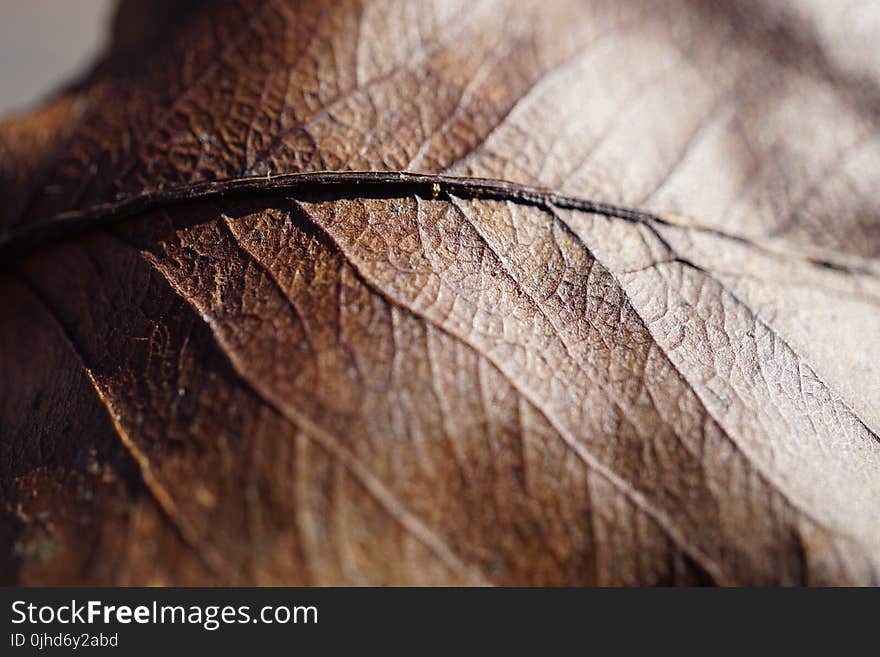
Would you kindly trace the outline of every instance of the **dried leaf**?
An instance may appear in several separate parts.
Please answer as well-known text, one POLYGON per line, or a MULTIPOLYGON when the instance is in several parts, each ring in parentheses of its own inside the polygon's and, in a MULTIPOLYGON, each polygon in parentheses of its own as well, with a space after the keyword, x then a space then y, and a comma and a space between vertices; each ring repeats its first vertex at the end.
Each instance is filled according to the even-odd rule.
POLYGON ((116 44, 92 74, 33 115, 0 123, 0 242, 4 265, 0 278, 0 489, 6 502, 0 537, 7 581, 28 584, 877 584, 880 551, 880 203, 877 199, 880 13, 869 3, 852 3, 848 13, 808 3, 424 2, 259 2, 189 8, 155 38, 133 37, 131 6, 120 14, 116 44))

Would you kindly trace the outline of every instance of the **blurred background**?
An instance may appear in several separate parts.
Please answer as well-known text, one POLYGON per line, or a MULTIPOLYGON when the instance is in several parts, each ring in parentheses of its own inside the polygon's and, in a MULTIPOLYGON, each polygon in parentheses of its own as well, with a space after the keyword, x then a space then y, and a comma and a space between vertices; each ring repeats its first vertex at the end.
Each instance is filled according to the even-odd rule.
POLYGON ((105 44, 116 0, 0 0, 0 116, 30 109, 60 85, 84 71, 105 44))

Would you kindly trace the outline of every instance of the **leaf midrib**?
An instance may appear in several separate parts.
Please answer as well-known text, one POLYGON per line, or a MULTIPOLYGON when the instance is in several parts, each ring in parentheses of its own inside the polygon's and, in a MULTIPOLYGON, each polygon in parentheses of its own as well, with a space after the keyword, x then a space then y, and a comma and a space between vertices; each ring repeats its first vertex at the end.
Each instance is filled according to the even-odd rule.
POLYGON ((0 267, 40 247, 159 208, 215 199, 241 198, 278 194, 300 201, 364 198, 400 198, 414 196, 429 199, 456 197, 463 199, 504 201, 537 207, 545 210, 562 209, 591 213, 634 223, 657 224, 701 232, 746 245, 776 257, 800 260, 816 266, 852 274, 877 275, 873 270, 803 253, 778 250, 754 239, 691 222, 684 224, 672 218, 636 208, 567 194, 553 190, 500 179, 439 174, 425 174, 402 171, 318 171, 311 172, 228 178, 151 190, 81 209, 66 211, 45 219, 14 225, 0 232, 0 267))

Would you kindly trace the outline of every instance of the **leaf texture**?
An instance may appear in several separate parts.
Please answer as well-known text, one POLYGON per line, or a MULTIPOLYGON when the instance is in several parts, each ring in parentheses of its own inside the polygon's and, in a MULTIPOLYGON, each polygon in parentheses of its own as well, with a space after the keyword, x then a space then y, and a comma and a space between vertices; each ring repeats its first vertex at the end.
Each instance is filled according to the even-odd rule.
POLYGON ((190 7, 155 37, 130 41, 132 4, 120 12, 116 44, 91 74, 32 115, 0 123, 0 244, 4 258, 0 281, 0 487, 5 502, 0 537, 7 581, 28 584, 877 584, 880 561, 880 206, 875 194, 880 67, 874 51, 880 13, 855 1, 836 14, 816 3, 590 2, 277 2, 190 7))

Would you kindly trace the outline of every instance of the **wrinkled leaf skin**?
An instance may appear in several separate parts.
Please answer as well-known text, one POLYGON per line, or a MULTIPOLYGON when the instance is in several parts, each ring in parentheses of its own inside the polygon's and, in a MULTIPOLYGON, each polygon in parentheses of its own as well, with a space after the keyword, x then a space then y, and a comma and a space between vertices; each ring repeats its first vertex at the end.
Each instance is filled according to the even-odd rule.
POLYGON ((91 72, 31 114, 0 121, 0 570, 4 584, 215 585, 876 585, 880 553, 880 207, 876 194, 878 68, 868 27, 803 3, 611 2, 260 2, 122 4, 109 51, 91 72))

